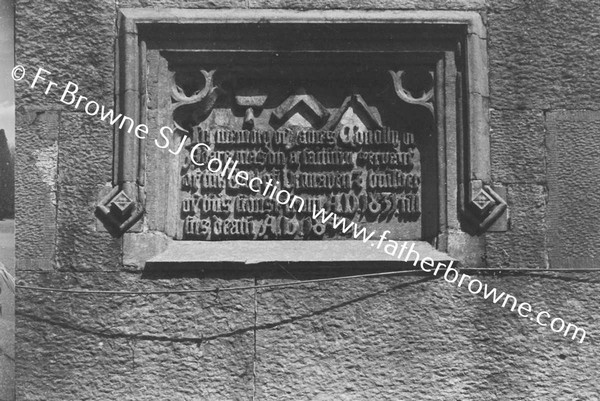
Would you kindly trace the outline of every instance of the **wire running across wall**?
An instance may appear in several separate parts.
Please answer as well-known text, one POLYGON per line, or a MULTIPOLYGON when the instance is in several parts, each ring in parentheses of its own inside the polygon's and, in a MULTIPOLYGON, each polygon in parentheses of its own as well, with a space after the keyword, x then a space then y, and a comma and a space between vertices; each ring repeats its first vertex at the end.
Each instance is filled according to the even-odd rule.
MULTIPOLYGON (((88 290, 67 288, 32 286, 18 283, 14 285, 14 280, 10 274, 0 266, 0 277, 8 283, 12 282, 12 286, 8 285, 13 292, 15 288, 30 291, 64 293, 86 295, 113 295, 132 296, 145 295, 210 293, 232 291, 240 291, 264 289, 293 287, 310 284, 353 279, 382 277, 418 273, 423 275, 427 274, 420 269, 403 270, 356 275, 340 276, 327 278, 300 280, 296 280, 284 283, 276 283, 260 285, 223 287, 217 287, 194 289, 179 290, 175 289, 169 290, 141 291, 101 290, 88 290)), ((510 269, 465 269, 456 269, 463 273, 493 274, 512 273, 520 274, 553 272, 556 273, 573 273, 600 272, 600 269, 520 269, 516 268, 510 269)), ((286 272, 286 269, 281 266, 286 272)))

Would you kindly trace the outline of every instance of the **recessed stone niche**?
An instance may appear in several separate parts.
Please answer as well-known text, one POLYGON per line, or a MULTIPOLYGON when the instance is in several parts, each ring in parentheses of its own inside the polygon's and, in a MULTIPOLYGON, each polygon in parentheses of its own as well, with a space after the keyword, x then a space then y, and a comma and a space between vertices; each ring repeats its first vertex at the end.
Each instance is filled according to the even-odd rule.
POLYGON ((385 230, 389 239, 415 242, 421 257, 428 256, 438 260, 455 258, 467 265, 479 266, 485 243, 485 230, 506 230, 506 192, 490 183, 486 38, 480 14, 468 12, 222 10, 173 10, 121 9, 119 22, 117 94, 119 111, 150 127, 144 140, 122 130, 115 133, 113 190, 99 202, 98 217, 114 235, 124 235, 124 262, 143 266, 144 262, 293 262, 390 261, 390 256, 312 218, 312 208, 324 208, 375 233, 374 240, 385 230), (237 168, 259 178, 260 194, 191 162, 207 162, 208 152, 191 153, 197 143, 209 144, 212 157, 239 161, 237 168), (277 203, 272 196, 261 196, 268 180, 302 200, 303 211, 277 203))

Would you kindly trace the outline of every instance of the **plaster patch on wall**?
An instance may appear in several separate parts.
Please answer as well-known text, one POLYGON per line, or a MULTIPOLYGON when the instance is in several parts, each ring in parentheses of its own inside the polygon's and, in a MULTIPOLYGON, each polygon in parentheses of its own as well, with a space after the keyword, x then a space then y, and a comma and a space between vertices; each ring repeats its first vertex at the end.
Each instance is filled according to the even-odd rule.
POLYGON ((52 204, 56 207, 56 180, 57 174, 58 152, 58 143, 55 141, 52 145, 46 148, 34 150, 33 154, 36 158, 36 162, 35 164, 40 174, 42 181, 50 187, 50 195, 52 204))

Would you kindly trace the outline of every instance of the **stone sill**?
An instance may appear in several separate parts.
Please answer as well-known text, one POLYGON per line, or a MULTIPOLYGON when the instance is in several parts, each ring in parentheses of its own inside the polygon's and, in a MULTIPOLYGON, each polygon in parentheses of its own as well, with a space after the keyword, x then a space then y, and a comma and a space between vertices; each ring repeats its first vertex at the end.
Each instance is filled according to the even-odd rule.
MULTIPOLYGON (((368 243, 352 240, 314 241, 239 241, 203 242, 195 241, 172 241, 165 251, 146 261, 150 263, 224 263, 254 264, 280 262, 285 263, 305 263, 319 262, 323 263, 382 262, 405 262, 406 253, 410 248, 410 244, 414 242, 414 250, 418 253, 420 258, 429 257, 438 262, 446 262, 457 259, 437 250, 427 242, 421 241, 409 241, 407 247, 400 259, 389 255, 383 251, 387 241, 377 250, 377 241, 368 241, 368 243)), ((413 252, 408 262, 416 261, 416 256, 413 252)))

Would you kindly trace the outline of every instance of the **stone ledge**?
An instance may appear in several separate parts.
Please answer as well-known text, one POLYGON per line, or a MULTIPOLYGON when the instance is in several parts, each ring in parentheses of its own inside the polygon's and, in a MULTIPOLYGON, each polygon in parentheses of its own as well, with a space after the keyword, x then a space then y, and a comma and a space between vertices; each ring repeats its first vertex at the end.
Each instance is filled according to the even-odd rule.
MULTIPOLYGON (((383 251, 386 241, 379 250, 375 247, 379 241, 369 241, 365 243, 353 240, 311 241, 242 241, 203 242, 195 241, 172 241, 164 252, 148 260, 148 263, 230 263, 253 264, 276 262, 320 262, 324 263, 333 262, 388 262, 393 261, 404 262, 406 250, 400 259, 389 255, 383 251)), ((448 261, 457 259, 435 249, 432 245, 423 241, 406 241, 415 244, 414 249, 419 254, 420 258, 429 257, 436 261, 448 261)), ((413 261, 417 258, 413 257, 407 261, 413 261)))

